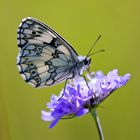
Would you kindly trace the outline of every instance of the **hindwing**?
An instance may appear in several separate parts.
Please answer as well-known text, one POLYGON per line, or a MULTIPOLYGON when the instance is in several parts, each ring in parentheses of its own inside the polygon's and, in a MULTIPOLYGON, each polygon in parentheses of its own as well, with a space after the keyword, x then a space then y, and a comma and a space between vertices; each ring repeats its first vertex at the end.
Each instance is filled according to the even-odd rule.
POLYGON ((17 58, 17 65, 21 74, 25 81, 32 85, 32 86, 37 87, 50 86, 59 83, 68 78, 72 76, 72 72, 71 70, 74 65, 78 62, 77 54, 70 44, 69 44, 59 35, 45 24, 35 19, 31 18, 25 18, 19 26, 18 33, 18 40, 19 54, 17 58))

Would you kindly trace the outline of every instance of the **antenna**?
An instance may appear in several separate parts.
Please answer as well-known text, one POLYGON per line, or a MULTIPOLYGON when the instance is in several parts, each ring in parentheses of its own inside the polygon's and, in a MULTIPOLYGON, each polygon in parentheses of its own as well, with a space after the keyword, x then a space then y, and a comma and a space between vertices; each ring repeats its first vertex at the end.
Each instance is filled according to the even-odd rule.
POLYGON ((92 46, 87 54, 87 58, 88 57, 90 53, 100 38, 101 36, 100 34, 99 36, 94 43, 93 46, 92 46))
POLYGON ((104 52, 106 50, 103 49, 98 51, 97 51, 88 55, 88 57, 95 54, 100 52, 104 52))

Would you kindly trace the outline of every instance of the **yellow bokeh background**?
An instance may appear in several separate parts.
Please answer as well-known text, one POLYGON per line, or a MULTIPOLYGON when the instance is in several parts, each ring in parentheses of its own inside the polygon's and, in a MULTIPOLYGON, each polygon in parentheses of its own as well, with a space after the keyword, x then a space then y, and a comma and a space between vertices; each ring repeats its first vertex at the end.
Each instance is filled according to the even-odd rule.
POLYGON ((80 0, 42 0, 38 1, 34 0, 26 0, 22 1, 16 0, 1 0, 0 3, 0 140, 82 140, 89 139, 98 140, 98 135, 95 124, 92 118, 89 114, 82 117, 61 121, 52 129, 48 129, 49 123, 41 121, 41 109, 45 109, 46 102, 48 102, 52 93, 58 94, 64 85, 64 83, 62 83, 53 87, 37 89, 33 88, 25 83, 19 74, 16 65, 16 58, 18 54, 17 39, 16 41, 17 33, 16 33, 19 23, 21 22, 22 18, 30 16, 38 19, 49 25, 51 27, 71 43, 75 50, 81 55, 85 55, 100 33, 102 37, 94 49, 94 51, 105 49, 105 52, 93 56, 92 62, 91 71, 101 70, 106 73, 115 68, 119 69, 119 74, 122 75, 126 73, 131 73, 131 78, 127 85, 117 90, 104 102, 100 106, 97 111, 98 111, 104 132, 105 140, 139 140, 140 138, 140 88, 139 89, 140 75, 139 73, 140 69, 140 1, 136 0, 108 0, 104 1, 96 0, 88 0, 84 1, 80 0))

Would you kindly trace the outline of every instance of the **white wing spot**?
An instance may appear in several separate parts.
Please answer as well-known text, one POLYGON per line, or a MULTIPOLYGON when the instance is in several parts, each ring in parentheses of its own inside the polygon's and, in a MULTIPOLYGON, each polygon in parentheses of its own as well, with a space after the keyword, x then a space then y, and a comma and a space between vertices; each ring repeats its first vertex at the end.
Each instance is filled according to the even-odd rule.
POLYGON ((21 72, 21 68, 18 64, 17 66, 20 73, 21 72))
POLYGON ((26 79, 29 79, 31 76, 31 74, 26 72, 27 73, 23 73, 26 75, 26 79))
POLYGON ((47 84, 45 85, 49 85, 53 83, 53 80, 51 79, 45 83, 47 84))
POLYGON ((40 77, 43 82, 44 80, 49 78, 50 77, 50 73, 46 72, 45 72, 41 74, 40 73, 40 77))
POLYGON ((22 45, 23 45, 26 41, 22 39, 20 41, 21 46, 22 45))
POLYGON ((32 34, 32 31, 28 29, 25 29, 23 32, 23 33, 28 34, 32 34))
POLYGON ((45 47, 44 52, 45 52, 51 55, 51 54, 55 52, 55 49, 54 49, 49 46, 45 46, 44 49, 45 47))
POLYGON ((24 28, 28 28, 29 26, 29 25, 25 23, 21 26, 24 28))
POLYGON ((32 50, 35 49, 35 45, 29 45, 26 49, 32 50))
POLYGON ((38 60, 34 61, 34 63, 37 67, 44 66, 44 64, 45 66, 44 61, 36 61, 38 60))
POLYGON ((20 40, 18 38, 17 42, 18 46, 20 44, 20 40))
POLYGON ((47 65, 42 67, 37 68, 37 72, 40 73, 44 72, 49 70, 49 67, 47 65))
POLYGON ((42 36, 38 39, 45 41, 44 42, 50 43, 53 39, 53 36, 50 34, 46 32, 43 32, 44 33, 40 35, 42 36))
POLYGON ((20 38, 23 38, 25 36, 22 34, 20 34, 20 38))
POLYGON ((23 68, 20 70, 25 71, 27 69, 28 65, 24 64, 20 64, 22 65, 19 67, 23 68))
POLYGON ((39 40, 28 39, 30 40, 27 41, 31 44, 43 44, 43 42, 39 40))
POLYGON ((26 76, 23 74, 20 75, 22 76, 24 80, 26 80, 26 76))
POLYGON ((70 53, 67 48, 63 45, 60 45, 57 49, 62 52, 68 55, 70 55, 70 53))
POLYGON ((54 39, 50 36, 45 35, 41 35, 41 37, 37 37, 33 38, 36 39, 40 41, 49 43, 54 39))
POLYGON ((17 65, 19 63, 21 58, 19 57, 21 57, 21 53, 19 53, 17 57, 17 65))
POLYGON ((26 21, 27 24, 32 24, 32 21, 28 21, 30 20, 26 21))

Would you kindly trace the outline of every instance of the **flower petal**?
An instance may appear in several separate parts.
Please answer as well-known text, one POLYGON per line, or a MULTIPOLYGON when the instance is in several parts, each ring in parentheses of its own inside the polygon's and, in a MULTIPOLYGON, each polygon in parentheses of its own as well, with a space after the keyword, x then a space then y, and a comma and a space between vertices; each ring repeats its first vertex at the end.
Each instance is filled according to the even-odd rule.
POLYGON ((87 109, 83 109, 76 113, 76 117, 77 115, 78 117, 84 115, 90 111, 87 109))
POLYGON ((52 122, 49 127, 50 128, 52 128, 57 124, 61 117, 59 118, 58 118, 53 121, 52 122))
POLYGON ((42 116, 41 115, 42 120, 47 121, 52 121, 54 118, 51 116, 51 112, 47 112, 43 110, 41 110, 42 116))

